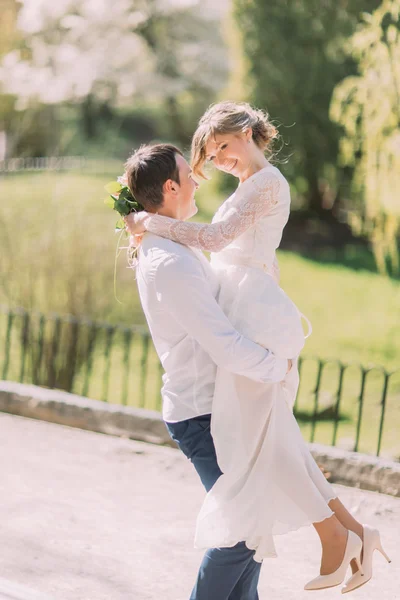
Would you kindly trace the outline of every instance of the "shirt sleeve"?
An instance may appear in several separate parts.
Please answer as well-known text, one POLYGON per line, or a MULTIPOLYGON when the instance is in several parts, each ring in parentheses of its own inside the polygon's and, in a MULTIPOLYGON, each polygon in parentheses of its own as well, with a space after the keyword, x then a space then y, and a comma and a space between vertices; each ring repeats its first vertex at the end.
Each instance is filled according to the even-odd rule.
POLYGON ((261 382, 279 382, 285 378, 288 363, 286 359, 276 357, 273 353, 244 337, 235 330, 212 294, 200 263, 196 257, 170 257, 158 267, 155 277, 157 299, 188 335, 197 341, 210 356, 217 365, 233 372, 261 382))
POLYGON ((248 180, 244 181, 243 188, 239 187, 238 192, 240 196, 239 202, 228 211, 222 220, 216 223, 208 224, 190 223, 158 215, 149 215, 144 222, 146 230, 179 243, 211 252, 219 252, 241 235, 261 218, 267 215, 274 206, 279 203, 281 182, 277 173, 261 171, 248 180))

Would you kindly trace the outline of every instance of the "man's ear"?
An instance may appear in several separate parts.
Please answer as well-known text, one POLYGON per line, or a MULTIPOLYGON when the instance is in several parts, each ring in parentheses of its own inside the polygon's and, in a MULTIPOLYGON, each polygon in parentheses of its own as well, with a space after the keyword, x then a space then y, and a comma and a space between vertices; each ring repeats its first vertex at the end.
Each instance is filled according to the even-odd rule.
POLYGON ((171 179, 169 179, 164 183, 163 188, 164 194, 167 193, 175 193, 177 190, 177 184, 171 179))

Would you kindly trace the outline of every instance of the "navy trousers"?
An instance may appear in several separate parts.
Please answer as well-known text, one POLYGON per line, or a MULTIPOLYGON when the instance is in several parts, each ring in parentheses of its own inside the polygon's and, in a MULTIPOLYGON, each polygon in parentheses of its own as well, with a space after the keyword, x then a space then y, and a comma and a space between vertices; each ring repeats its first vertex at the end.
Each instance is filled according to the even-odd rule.
MULTIPOLYGON (((201 564, 195 585, 190 596, 190 600, 258 600, 257 588, 260 572, 261 564, 253 560, 254 551, 248 549, 243 541, 234 546, 229 548, 214 548, 207 550, 201 564)), ((210 429, 211 415, 205 415, 175 423, 165 423, 170 435, 194 466, 206 490, 209 491, 222 473, 218 465, 213 441, 210 429)))

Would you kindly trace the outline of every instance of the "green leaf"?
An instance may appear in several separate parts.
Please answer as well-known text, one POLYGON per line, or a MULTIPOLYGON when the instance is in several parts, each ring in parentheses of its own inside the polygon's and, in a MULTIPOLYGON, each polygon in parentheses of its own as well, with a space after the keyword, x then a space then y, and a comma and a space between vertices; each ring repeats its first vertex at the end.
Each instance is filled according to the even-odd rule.
POLYGON ((122 216, 126 216, 131 212, 131 208, 128 202, 124 200, 119 199, 115 201, 115 210, 121 214, 122 216))
POLYGON ((105 189, 108 193, 112 194, 115 193, 120 192, 122 187, 120 183, 116 181, 111 181, 113 182, 109 182, 105 187, 105 189))
POLYGON ((129 190, 129 188, 125 187, 121 189, 120 198, 125 200, 129 198, 132 198, 131 194, 129 190))
POLYGON ((111 197, 109 196, 104 199, 104 204, 109 207, 113 209, 114 209, 115 200, 111 197))

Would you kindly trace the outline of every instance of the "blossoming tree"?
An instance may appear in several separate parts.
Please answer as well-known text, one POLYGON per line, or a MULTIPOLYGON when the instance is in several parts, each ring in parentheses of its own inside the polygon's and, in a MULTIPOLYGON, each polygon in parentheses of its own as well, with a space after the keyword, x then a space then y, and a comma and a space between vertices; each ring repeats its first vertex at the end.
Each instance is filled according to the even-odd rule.
POLYGON ((379 8, 371 15, 365 14, 361 25, 348 42, 348 53, 358 62, 359 74, 345 79, 336 87, 331 104, 331 118, 343 127, 344 132, 340 145, 341 161, 354 168, 353 189, 354 202, 349 213, 349 221, 356 233, 368 235, 371 241, 377 265, 382 274, 390 269, 394 274, 399 272, 398 238, 400 230, 400 0, 384 0, 379 8))

